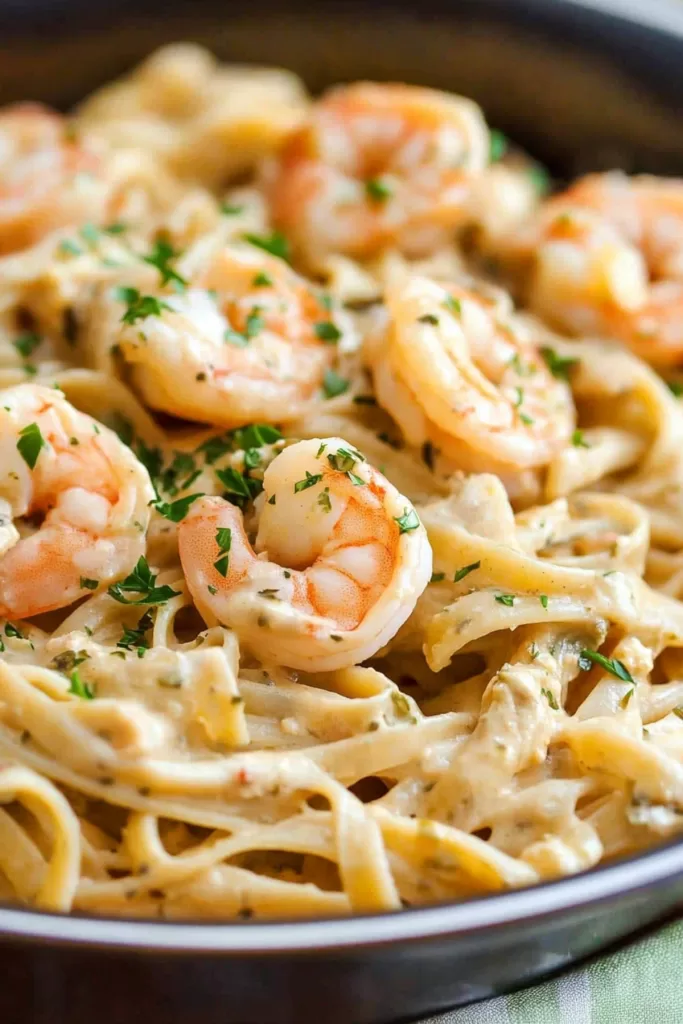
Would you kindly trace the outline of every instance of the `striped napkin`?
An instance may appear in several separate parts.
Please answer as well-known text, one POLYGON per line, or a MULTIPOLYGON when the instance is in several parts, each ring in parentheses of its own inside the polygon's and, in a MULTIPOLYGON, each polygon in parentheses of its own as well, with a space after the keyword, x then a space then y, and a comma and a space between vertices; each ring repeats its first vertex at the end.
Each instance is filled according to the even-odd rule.
POLYGON ((683 1024, 683 922, 676 921, 642 940, 555 979, 508 996, 497 998, 432 1018, 423 1024, 683 1024))

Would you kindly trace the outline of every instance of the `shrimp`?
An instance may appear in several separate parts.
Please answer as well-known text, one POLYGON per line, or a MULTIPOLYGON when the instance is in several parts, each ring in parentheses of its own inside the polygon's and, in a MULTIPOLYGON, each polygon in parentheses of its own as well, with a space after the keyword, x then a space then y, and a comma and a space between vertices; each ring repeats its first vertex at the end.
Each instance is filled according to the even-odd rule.
POLYGON ((552 376, 522 323, 515 320, 505 296, 490 298, 485 291, 461 286, 449 286, 448 291, 427 278, 399 276, 389 283, 387 298, 390 321, 384 345, 370 349, 370 360, 378 401, 400 424, 407 442, 416 446, 429 442, 462 469, 503 475, 543 466, 570 438, 574 425, 574 409, 568 386, 552 376))
POLYGON ((280 259, 237 247, 221 249, 212 259, 210 265, 182 295, 158 295, 155 314, 121 326, 118 341, 123 358, 133 367, 133 382, 149 406, 182 417, 225 427, 237 427, 253 422, 285 422, 298 418, 322 383, 324 374, 334 358, 335 342, 342 338, 343 313, 332 320, 329 302, 280 259))
POLYGON ((145 549, 145 538, 154 492, 147 471, 113 432, 72 407, 59 390, 26 383, 3 391, 0 406, 0 457, 3 468, 0 509, 9 509, 14 520, 25 520, 13 534, 11 546, 0 557, 0 616, 25 618, 63 607, 130 572, 145 549), (36 530, 33 525, 34 517, 45 516, 36 530))
POLYGON ((208 621, 216 619, 232 627, 259 656, 298 669, 330 671, 362 662, 387 643, 409 616, 431 576, 432 556, 426 532, 411 504, 353 448, 341 438, 298 441, 278 455, 264 473, 264 493, 257 499, 258 527, 254 550, 247 537, 241 511, 220 498, 207 497, 196 500, 178 528, 180 559, 195 604, 208 621))
POLYGON ((0 256, 26 248, 61 226, 95 219, 99 213, 103 199, 102 184, 98 177, 100 165, 99 157, 68 136, 66 119, 38 104, 22 103, 0 110, 0 256))
POLYGON ((622 341, 639 356, 659 367, 680 363, 683 350, 683 180, 659 179, 644 176, 631 179, 619 172, 587 176, 543 206, 539 218, 521 233, 516 250, 527 258, 528 298, 532 307, 557 326, 576 334, 596 333, 622 341))
POLYGON ((289 137, 279 156, 269 191, 273 221, 285 232, 303 258, 314 266, 331 251, 364 258, 391 244, 412 256, 426 255, 464 223, 471 180, 488 164, 489 132, 479 108, 469 100, 425 88, 365 82, 333 89, 315 106, 309 120, 289 137))

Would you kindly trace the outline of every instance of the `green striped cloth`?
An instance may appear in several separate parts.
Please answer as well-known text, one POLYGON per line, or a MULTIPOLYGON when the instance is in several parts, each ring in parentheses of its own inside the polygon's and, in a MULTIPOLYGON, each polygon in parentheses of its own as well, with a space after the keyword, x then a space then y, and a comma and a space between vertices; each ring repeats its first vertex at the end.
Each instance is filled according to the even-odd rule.
POLYGON ((683 1024, 683 922, 676 922, 648 937, 621 950, 553 980, 505 997, 501 997, 433 1018, 424 1024, 683 1024))

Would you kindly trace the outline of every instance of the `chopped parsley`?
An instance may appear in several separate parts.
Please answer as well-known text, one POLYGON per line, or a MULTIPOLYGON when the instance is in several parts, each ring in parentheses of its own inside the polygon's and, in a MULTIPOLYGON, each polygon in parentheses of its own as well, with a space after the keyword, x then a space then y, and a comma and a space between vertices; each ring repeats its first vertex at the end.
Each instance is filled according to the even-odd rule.
MULTIPOLYGON (((342 473, 347 473, 353 471, 357 462, 361 462, 365 461, 365 457, 355 449, 339 448, 335 453, 328 453, 327 459, 331 467, 335 470, 342 473)), ((321 444, 317 454, 318 458, 322 453, 325 445, 321 444)))
POLYGON ((323 384, 323 390, 326 398, 330 399, 338 396, 346 392, 350 385, 350 381, 340 376, 333 370, 328 368, 324 373, 323 384))
POLYGON ((216 476, 226 489, 225 497, 233 504, 242 509, 263 490, 263 484, 261 480, 249 477, 230 466, 224 469, 216 469, 216 476))
POLYGON ((539 596, 539 600, 543 608, 546 609, 548 608, 548 596, 544 594, 539 596))
POLYGON ((392 197, 392 191, 389 185, 380 178, 373 178, 366 181, 365 186, 366 193, 369 198, 376 202, 384 202, 392 197))
POLYGON ((199 492, 181 498, 169 503, 160 500, 154 503, 154 507, 163 517, 168 519, 173 522, 177 523, 184 519, 187 514, 192 503, 205 494, 199 492))
POLYGON ((490 144, 489 159, 491 163, 501 160, 508 150, 508 141, 506 136, 501 131, 494 129, 490 129, 490 144))
POLYGON ((418 317, 418 322, 436 326, 439 324, 439 320, 437 316, 433 314, 424 314, 418 317))
POLYGON ((96 579, 84 577, 80 577, 79 585, 81 589, 85 589, 93 591, 96 590, 99 585, 99 581, 96 579))
POLYGON ((676 706, 673 710, 673 714, 677 716, 679 718, 683 719, 683 707, 679 706, 676 706))
POLYGON ((305 479, 295 482, 294 487, 294 493, 298 493, 315 485, 322 480, 322 474, 311 474, 307 469, 305 479))
POLYGON ((255 448, 274 443, 282 438, 282 433, 274 426, 267 424, 261 424, 255 423, 242 428, 239 428, 232 432, 232 436, 237 449, 255 448))
POLYGON ((276 494, 274 494, 269 498, 267 503, 274 506, 276 503, 276 494))
POLYGON ((683 394, 683 383, 675 380, 669 380, 665 382, 667 386, 671 392, 675 397, 680 398, 683 394))
POLYGON ((320 494, 317 500, 317 504, 327 513, 331 512, 332 508, 329 490, 327 486, 320 494))
POLYGON ((138 320, 151 316, 160 316, 164 310, 172 310, 169 305, 153 296, 146 295, 142 296, 137 289, 130 287, 119 287, 116 291, 116 297, 127 304, 127 308, 121 318, 121 322, 131 325, 135 324, 138 320))
POLYGON ((331 321, 321 321, 314 324, 314 332, 317 338, 323 342, 333 344, 338 342, 342 336, 341 330, 331 321))
POLYGON ((38 424, 34 422, 21 429, 19 433, 19 439, 16 446, 20 454, 31 470, 34 469, 39 455, 42 448, 47 445, 42 435, 38 424))
POLYGON ((231 548, 232 532, 230 528, 221 527, 216 530, 216 542, 218 546, 220 556, 214 563, 214 567, 221 576, 226 577, 229 566, 229 553, 231 548))
POLYGON ((370 395, 356 395, 353 399, 353 403, 357 405, 373 406, 377 406, 377 401, 374 396, 370 395))
POLYGON ((247 336, 231 328, 227 328, 224 333, 223 340, 227 343, 239 348, 244 348, 248 346, 250 340, 247 336))
POLYGON ((134 648, 138 650, 138 655, 141 656, 139 652, 148 648, 149 644, 146 639, 145 635, 147 631, 153 627, 153 619, 150 611, 146 611, 139 621, 137 627, 124 627, 121 638, 117 643, 117 647, 129 650, 134 648))
POLYGON ((540 164, 534 163, 527 171, 528 175, 532 182, 538 194, 543 195, 550 191, 551 183, 551 177, 548 171, 540 164))
POLYGON ((220 212, 227 216, 235 216, 240 214, 245 210, 245 205, 233 204, 226 202, 220 202, 220 212))
POLYGON ((629 690, 624 693, 619 702, 619 706, 621 710, 626 710, 635 691, 635 687, 631 686, 629 690))
POLYGON ((592 446, 585 440, 582 430, 576 429, 572 434, 571 438, 571 442, 573 446, 580 448, 584 448, 588 449, 592 446))
POLYGON ((399 527, 399 534, 406 533, 416 529, 420 526, 420 522, 415 510, 406 508, 402 516, 396 517, 392 517, 399 527))
POLYGON ((13 344, 18 353, 25 359, 28 359, 35 350, 40 345, 42 338, 35 332, 26 332, 14 340, 13 344))
POLYGON ((143 257, 143 261, 157 269, 161 276, 161 285, 165 286, 171 281, 182 290, 187 286, 188 282, 170 265, 170 261, 176 259, 180 254, 167 241, 159 240, 155 242, 151 253, 147 256, 143 257))
POLYGON ((260 235, 253 233, 245 233, 243 237, 245 241, 283 260, 288 262, 290 257, 290 248, 288 240, 280 233, 276 231, 268 235, 260 235))
POLYGON ((548 368, 554 377, 558 379, 568 380, 570 373, 579 362, 578 358, 570 357, 565 357, 558 355, 554 349, 546 346, 541 348, 540 352, 548 368))
POLYGON ((594 663, 599 665, 612 675, 626 682, 634 684, 635 682, 629 671, 620 660, 612 658, 608 658, 594 650, 588 649, 583 649, 580 654, 578 661, 579 668, 583 671, 589 671, 594 663))
POLYGON ((258 307, 254 307, 246 318, 244 334, 247 339, 250 340, 258 335, 265 325, 265 322, 261 315, 258 307))
POLYGON ((110 586, 107 592, 113 599, 122 604, 129 605, 160 604, 180 594, 168 585, 157 587, 156 582, 157 574, 152 573, 145 557, 141 556, 132 572, 123 580, 110 586), (128 593, 136 593, 141 596, 132 600, 124 595, 128 593))
POLYGON ((260 271, 254 276, 252 283, 253 287, 268 287, 273 285, 273 279, 267 273, 260 271))
POLYGON ((430 583, 435 583, 442 582, 445 578, 446 573, 442 572, 431 573, 430 583))
POLYGON ((551 709, 557 711, 559 710, 559 706, 556 699, 554 695, 550 689, 541 688, 541 694, 546 698, 551 709))
POLYGON ((464 579, 470 573, 480 568, 481 564, 481 561, 476 561, 457 570, 454 575, 454 582, 457 583, 464 579))
POLYGON ((91 686, 81 679, 77 669, 70 674, 70 684, 68 692, 82 699, 89 700, 94 699, 94 692, 91 686))
POLYGON ((451 294, 447 294, 444 300, 444 305, 453 315, 460 316, 462 312, 462 308, 461 301, 452 295, 451 294))
POLYGON ((28 639, 25 634, 21 632, 21 630, 12 623, 8 621, 5 626, 5 633, 6 637, 10 638, 14 638, 24 640, 28 639))
POLYGON ((495 601, 499 603, 508 607, 513 607, 515 600, 515 596, 510 594, 499 594, 495 596, 495 601))

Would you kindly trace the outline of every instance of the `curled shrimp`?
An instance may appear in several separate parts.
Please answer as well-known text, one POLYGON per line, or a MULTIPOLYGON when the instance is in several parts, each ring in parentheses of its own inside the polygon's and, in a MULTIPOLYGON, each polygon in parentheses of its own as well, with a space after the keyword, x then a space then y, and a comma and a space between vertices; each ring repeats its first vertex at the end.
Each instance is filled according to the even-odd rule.
POLYGON ((523 324, 515 320, 505 296, 493 297, 472 287, 449 286, 448 290, 425 278, 399 276, 389 283, 387 298, 390 321, 384 343, 370 348, 369 355, 378 400, 400 425, 407 442, 416 446, 429 442, 462 469, 503 475, 544 465, 568 441, 574 426, 574 408, 568 387, 551 375, 523 324))
POLYGON ((73 223, 80 223, 94 218, 102 203, 101 183, 98 178, 99 158, 67 134, 67 122, 61 116, 38 104, 22 103, 0 110, 0 254, 15 252, 35 243, 52 230, 73 223))
POLYGON ((274 222, 288 235, 301 255, 313 265, 331 251, 358 257, 368 256, 391 244, 411 255, 425 255, 443 241, 464 221, 471 180, 488 162, 489 134, 480 109, 469 100, 425 88, 394 84, 359 83, 330 90, 315 107, 308 121, 288 138, 278 159, 269 193, 274 222))
POLYGON ((11 536, 11 545, 0 557, 0 616, 23 619, 68 605, 128 573, 144 552, 149 513, 148 503, 155 497, 147 471, 113 432, 72 407, 59 390, 26 383, 3 391, 0 406, 0 455, 4 469, 0 504, 20 527, 11 536), (41 524, 35 528, 35 518, 43 516, 41 524))
POLYGON ((133 382, 149 406, 186 418, 227 427, 238 427, 253 422, 287 422, 303 414, 308 402, 322 384, 324 372, 334 358, 335 344, 342 336, 342 314, 337 314, 334 322, 326 299, 278 258, 245 248, 224 248, 212 257, 210 264, 182 294, 157 294, 154 314, 121 326, 118 341, 123 358, 133 367, 133 382))
POLYGON ((577 334, 596 333, 622 341, 641 357, 657 366, 677 364, 683 355, 683 181, 648 177, 629 178, 618 172, 586 176, 565 192, 545 203, 538 217, 517 239, 517 252, 525 254, 529 274, 528 297, 533 308, 559 327, 577 334))
POLYGON ((293 668, 326 671, 357 664, 373 655, 405 623, 431 576, 432 558, 427 535, 411 504, 353 448, 339 438, 303 440, 282 451, 265 471, 255 550, 248 540, 241 511, 219 498, 198 498, 180 525, 178 537, 182 566, 195 603, 204 616, 230 625, 264 660, 273 659, 293 668))

